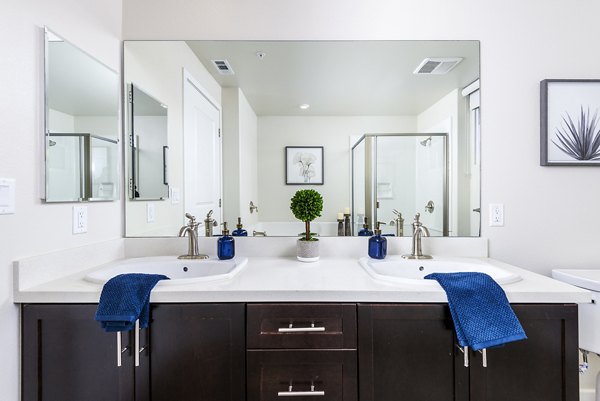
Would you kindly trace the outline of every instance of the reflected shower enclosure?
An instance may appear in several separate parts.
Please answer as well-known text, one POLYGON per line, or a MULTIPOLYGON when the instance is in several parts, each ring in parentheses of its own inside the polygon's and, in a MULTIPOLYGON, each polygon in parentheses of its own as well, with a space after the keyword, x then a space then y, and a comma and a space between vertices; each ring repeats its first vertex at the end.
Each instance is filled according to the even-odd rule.
POLYGON ((118 148, 118 140, 92 135, 88 133, 48 133, 47 138, 47 180, 49 184, 47 190, 48 197, 54 201, 93 200, 111 200, 118 197, 117 190, 115 183, 118 148))
POLYGON ((374 227, 377 221, 385 223, 382 227, 383 233, 395 235, 399 232, 406 236, 412 236, 411 225, 415 214, 420 213, 423 224, 427 226, 432 236, 451 236, 449 209, 449 179, 447 135, 443 133, 429 133, 425 134, 364 134, 352 148, 352 204, 354 220, 354 236, 362 225, 364 217, 368 218, 370 226, 374 227), (395 210, 403 214, 404 226, 400 231, 395 227, 395 210))

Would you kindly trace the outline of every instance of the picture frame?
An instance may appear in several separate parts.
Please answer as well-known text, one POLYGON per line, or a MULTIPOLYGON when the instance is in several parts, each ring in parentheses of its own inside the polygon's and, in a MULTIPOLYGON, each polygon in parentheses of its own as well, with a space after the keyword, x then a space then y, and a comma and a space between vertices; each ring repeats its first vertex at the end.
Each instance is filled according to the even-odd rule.
POLYGON ((324 185, 324 150, 323 146, 285 146, 285 169, 286 185, 324 185))
POLYGON ((584 79, 548 79, 540 81, 540 166, 600 166, 600 80, 584 79))

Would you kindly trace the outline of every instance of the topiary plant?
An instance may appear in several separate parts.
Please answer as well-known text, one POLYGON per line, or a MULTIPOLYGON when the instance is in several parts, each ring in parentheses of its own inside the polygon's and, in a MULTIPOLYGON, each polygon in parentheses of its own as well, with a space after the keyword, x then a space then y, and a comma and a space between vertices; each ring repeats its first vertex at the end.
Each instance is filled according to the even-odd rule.
POLYGON ((305 237, 302 239, 307 241, 316 240, 312 238, 310 230, 310 222, 316 218, 321 216, 321 213, 323 209, 323 198, 317 191, 310 189, 298 190, 291 200, 291 204, 290 208, 294 216, 305 223, 305 237))

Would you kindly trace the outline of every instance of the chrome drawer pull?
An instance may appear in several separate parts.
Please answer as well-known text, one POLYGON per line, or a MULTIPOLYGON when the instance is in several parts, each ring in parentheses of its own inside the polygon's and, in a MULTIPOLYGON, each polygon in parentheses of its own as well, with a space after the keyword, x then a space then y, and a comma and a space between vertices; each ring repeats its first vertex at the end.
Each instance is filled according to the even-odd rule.
POLYGON ((278 396, 281 397, 287 397, 285 396, 293 397, 316 396, 325 396, 325 391, 315 391, 314 389, 314 385, 311 385, 311 390, 309 391, 293 391, 293 387, 291 384, 288 389, 288 391, 282 391, 278 392, 278 396))
POLYGON ((325 327, 315 327, 314 323, 311 324, 311 327, 293 327, 293 323, 290 323, 288 327, 286 328, 280 328, 279 327, 278 332, 284 333, 297 332, 323 332, 325 331, 325 327))

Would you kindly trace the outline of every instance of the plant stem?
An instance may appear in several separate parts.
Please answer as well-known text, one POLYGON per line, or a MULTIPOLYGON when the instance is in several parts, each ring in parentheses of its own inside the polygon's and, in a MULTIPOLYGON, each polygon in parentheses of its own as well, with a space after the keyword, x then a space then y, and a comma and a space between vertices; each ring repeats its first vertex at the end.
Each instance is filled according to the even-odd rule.
POLYGON ((305 237, 306 241, 310 241, 311 237, 310 234, 310 221, 306 221, 305 224, 305 237))

